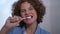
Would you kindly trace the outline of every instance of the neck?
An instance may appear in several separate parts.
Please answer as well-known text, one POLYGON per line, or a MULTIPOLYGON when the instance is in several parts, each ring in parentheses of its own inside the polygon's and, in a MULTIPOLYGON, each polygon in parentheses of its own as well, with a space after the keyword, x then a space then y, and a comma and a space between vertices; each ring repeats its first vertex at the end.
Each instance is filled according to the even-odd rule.
POLYGON ((37 22, 33 23, 29 25, 26 25, 26 31, 32 33, 34 33, 36 29, 37 25, 37 22))

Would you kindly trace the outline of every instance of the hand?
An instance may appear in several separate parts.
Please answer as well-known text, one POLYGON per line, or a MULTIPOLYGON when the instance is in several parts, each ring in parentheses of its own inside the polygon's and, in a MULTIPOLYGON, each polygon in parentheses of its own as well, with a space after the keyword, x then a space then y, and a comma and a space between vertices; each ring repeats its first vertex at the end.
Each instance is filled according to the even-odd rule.
POLYGON ((24 19, 26 19, 19 16, 15 16, 13 17, 8 17, 8 19, 7 19, 5 24, 1 31, 0 30, 0 34, 7 34, 8 31, 12 28, 18 24, 24 19))
POLYGON ((16 16, 12 17, 8 17, 8 19, 6 21, 5 27, 9 29, 13 28, 15 26, 20 23, 23 19, 23 18, 19 16, 16 16))

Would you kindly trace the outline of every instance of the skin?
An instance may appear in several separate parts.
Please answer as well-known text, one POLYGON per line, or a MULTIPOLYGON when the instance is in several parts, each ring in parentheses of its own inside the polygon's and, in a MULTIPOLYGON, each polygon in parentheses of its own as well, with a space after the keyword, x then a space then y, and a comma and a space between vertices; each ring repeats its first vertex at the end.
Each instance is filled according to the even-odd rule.
POLYGON ((33 6, 29 3, 27 2, 25 2, 21 4, 21 16, 24 18, 26 18, 26 16, 34 16, 31 18, 23 20, 27 25, 26 24, 27 29, 26 27, 26 33, 29 34, 34 34, 37 24, 36 19, 37 21, 37 15, 36 11, 33 6))
POLYGON ((34 34, 35 31, 37 26, 37 21, 36 23, 37 15, 36 10, 34 8, 31 4, 27 2, 23 2, 21 5, 21 14, 20 12, 21 16, 17 16, 9 17, 7 18, 6 23, 0 32, 0 34, 7 34, 7 33, 10 29, 14 27, 22 21, 22 20, 26 23, 26 27, 25 30, 26 28, 26 33, 29 34, 34 34), (27 15, 28 16, 34 16, 32 18, 28 18, 27 17, 26 19, 27 15), (22 18, 26 18, 25 20, 22 18))
POLYGON ((10 29, 14 27, 18 24, 19 24, 20 21, 24 19, 19 16, 15 16, 13 17, 8 17, 4 26, 0 32, 0 34, 7 34, 7 33, 10 29))
POLYGON ((21 4, 21 16, 24 18, 26 18, 26 16, 33 16, 33 18, 22 20, 27 24, 31 24, 35 22, 36 22, 37 16, 36 10, 34 8, 30 3, 26 2, 25 2, 21 4))

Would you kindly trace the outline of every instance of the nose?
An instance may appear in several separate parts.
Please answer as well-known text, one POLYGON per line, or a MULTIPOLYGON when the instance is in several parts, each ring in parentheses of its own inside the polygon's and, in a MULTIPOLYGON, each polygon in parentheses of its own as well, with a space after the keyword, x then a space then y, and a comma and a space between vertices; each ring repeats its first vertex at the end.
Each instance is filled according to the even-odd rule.
POLYGON ((26 10, 25 13, 25 15, 27 15, 31 12, 27 10, 26 10))

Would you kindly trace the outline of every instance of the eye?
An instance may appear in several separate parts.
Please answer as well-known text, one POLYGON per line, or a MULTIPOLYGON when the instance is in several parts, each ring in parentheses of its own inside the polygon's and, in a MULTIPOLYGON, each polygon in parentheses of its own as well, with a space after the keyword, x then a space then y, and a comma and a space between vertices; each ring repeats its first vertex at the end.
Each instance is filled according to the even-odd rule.
POLYGON ((31 8, 30 6, 29 10, 33 10, 32 6, 31 8))
POLYGON ((26 12, 26 10, 22 9, 24 10, 21 10, 22 13, 26 12))

